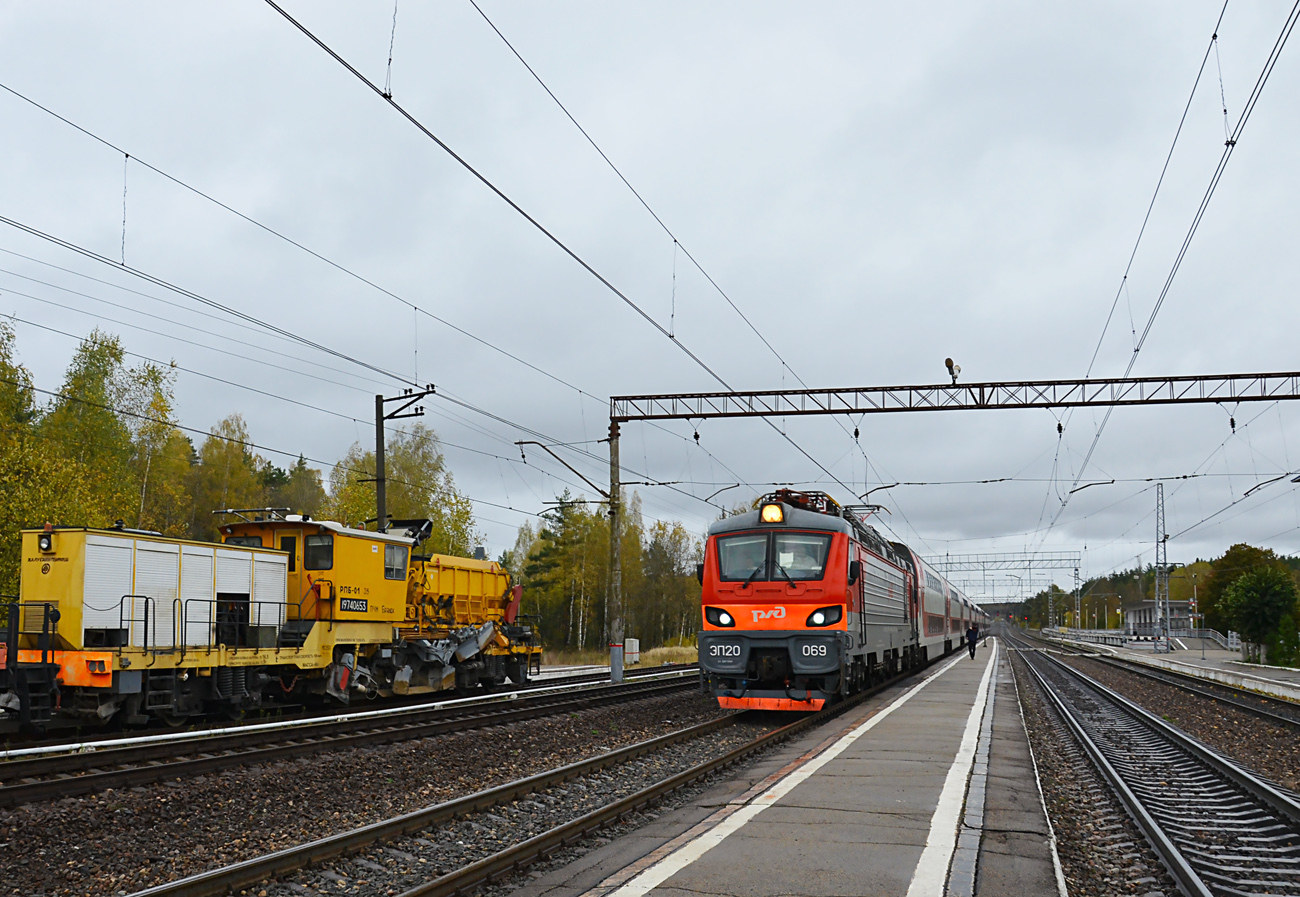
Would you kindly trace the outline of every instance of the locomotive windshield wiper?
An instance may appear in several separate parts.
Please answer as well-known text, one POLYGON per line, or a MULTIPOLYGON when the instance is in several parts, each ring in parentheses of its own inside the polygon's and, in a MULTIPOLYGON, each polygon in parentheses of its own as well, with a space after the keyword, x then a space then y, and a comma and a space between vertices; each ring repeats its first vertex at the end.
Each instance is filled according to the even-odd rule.
POLYGON ((743 583, 742 588, 750 585, 755 576, 765 568, 766 564, 766 560, 755 567, 755 568, 743 583))
POLYGON ((784 567, 779 564, 775 566, 792 586, 796 584, 784 567))

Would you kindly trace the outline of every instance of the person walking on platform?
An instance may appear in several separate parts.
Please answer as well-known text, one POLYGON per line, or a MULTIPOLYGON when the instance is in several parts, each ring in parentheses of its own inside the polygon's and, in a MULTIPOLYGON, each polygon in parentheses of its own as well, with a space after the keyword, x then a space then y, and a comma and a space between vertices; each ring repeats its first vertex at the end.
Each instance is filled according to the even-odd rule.
POLYGON ((979 630, 973 623, 967 630, 965 634, 968 647, 971 659, 975 659, 977 642, 979 635, 979 630))

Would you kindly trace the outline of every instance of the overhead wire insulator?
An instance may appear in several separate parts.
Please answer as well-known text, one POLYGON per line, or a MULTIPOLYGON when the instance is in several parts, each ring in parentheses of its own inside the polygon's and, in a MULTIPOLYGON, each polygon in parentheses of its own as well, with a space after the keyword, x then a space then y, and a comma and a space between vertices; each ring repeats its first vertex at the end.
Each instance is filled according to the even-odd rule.
POLYGON ((1230 427, 1233 434, 1235 434, 1236 423, 1235 422, 1235 417, 1230 417, 1230 427))

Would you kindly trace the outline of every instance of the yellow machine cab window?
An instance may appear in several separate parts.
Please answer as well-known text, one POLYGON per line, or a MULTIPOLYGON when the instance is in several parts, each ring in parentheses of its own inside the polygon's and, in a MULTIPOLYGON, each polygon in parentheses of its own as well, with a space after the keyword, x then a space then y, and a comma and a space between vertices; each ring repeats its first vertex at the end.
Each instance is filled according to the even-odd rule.
POLYGON ((324 533, 320 534, 308 535, 304 537, 304 551, 303 564, 305 570, 328 570, 333 568, 333 551, 334 543, 332 534, 324 533))
POLYGON ((407 563, 408 547, 400 545, 386 544, 384 550, 385 561, 384 566, 384 578, 391 580, 405 580, 407 576, 407 563))

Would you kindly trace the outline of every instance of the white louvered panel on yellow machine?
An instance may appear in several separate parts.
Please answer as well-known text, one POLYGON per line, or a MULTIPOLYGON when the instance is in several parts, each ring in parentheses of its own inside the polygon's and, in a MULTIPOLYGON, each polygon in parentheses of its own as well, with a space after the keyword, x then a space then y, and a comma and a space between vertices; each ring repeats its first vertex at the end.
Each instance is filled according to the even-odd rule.
POLYGON ((163 650, 176 646, 176 620, 179 610, 176 600, 179 594, 180 566, 179 546, 174 543, 155 542, 136 539, 134 586, 132 590, 135 607, 132 614, 131 645, 163 650))

